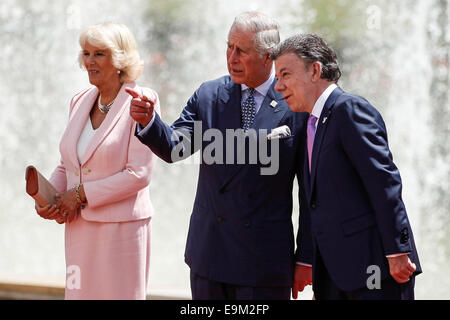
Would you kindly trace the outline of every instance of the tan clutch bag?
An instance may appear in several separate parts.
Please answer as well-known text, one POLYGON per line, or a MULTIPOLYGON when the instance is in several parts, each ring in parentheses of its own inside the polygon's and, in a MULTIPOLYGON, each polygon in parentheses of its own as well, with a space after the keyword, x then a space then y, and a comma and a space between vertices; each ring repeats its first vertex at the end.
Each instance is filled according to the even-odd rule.
POLYGON ((39 206, 44 207, 49 204, 55 204, 56 200, 55 196, 57 192, 51 183, 33 166, 28 166, 26 169, 26 177, 25 175, 26 183, 26 191, 30 196, 34 198, 36 202, 39 206))

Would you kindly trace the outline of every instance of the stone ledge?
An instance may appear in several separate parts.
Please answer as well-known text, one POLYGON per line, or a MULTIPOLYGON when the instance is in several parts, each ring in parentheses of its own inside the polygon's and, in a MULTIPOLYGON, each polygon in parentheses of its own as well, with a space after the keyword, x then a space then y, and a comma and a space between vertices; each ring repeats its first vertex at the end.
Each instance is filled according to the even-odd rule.
POLYGON ((47 286, 37 285, 24 284, 12 283, 0 283, 0 299, 10 299, 17 300, 15 299, 26 300, 60 300, 64 299, 64 288, 62 287, 47 286))
MULTIPOLYGON (((0 282, 0 300, 63 300, 64 296, 65 288, 60 286, 29 284, 16 283, 0 282)), ((147 300, 190 300, 190 297, 186 296, 186 294, 181 292, 175 293, 166 292, 166 294, 162 291, 152 292, 152 289, 147 296, 147 300)))

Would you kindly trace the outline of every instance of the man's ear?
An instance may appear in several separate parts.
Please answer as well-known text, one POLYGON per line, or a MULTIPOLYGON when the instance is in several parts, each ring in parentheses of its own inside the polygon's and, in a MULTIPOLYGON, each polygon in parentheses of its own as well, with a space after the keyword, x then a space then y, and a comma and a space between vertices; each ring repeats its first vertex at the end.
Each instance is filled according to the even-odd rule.
POLYGON ((273 66, 274 61, 270 58, 270 53, 266 53, 264 54, 265 62, 265 66, 273 66))
POLYGON ((312 72, 311 76, 312 76, 311 80, 312 82, 316 82, 321 78, 322 70, 322 66, 320 62, 316 61, 312 63, 310 67, 310 71, 312 72))

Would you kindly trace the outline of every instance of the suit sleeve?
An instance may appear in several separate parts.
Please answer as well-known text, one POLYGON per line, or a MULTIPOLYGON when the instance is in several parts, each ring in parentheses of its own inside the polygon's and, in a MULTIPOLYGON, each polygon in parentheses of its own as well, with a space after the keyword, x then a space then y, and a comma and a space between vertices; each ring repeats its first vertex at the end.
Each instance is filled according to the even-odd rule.
POLYGON ((160 116, 156 113, 153 123, 148 125, 140 131, 137 127, 135 135, 141 142, 149 147, 155 154, 166 162, 171 163, 182 160, 190 156, 200 149, 201 145, 201 130, 196 128, 196 124, 199 124, 198 105, 198 90, 190 99, 177 120, 170 126, 163 122, 160 116))
POLYGON ((399 171, 394 163, 388 144, 387 134, 384 122, 377 110, 366 101, 360 98, 356 98, 348 100, 336 110, 340 125, 340 140, 349 159, 361 178, 375 212, 375 216, 386 255, 412 251, 409 241, 404 241, 407 233, 409 224, 405 207, 402 198, 402 184, 399 171))
POLYGON ((299 215, 299 224, 296 241, 297 247, 295 255, 296 259, 296 262, 312 265, 313 261, 313 246, 312 241, 311 226, 310 211, 308 208, 305 192, 303 187, 302 178, 298 175, 299 185, 299 195, 298 195, 300 204, 299 207, 300 208, 299 215))
MULTIPOLYGON (((312 265, 313 261, 313 250, 310 211, 307 202, 306 192, 303 183, 303 170, 305 158, 306 138, 300 142, 300 145, 297 152, 297 157, 296 161, 297 165, 296 172, 298 183, 299 219, 299 225, 297 233, 296 242, 297 246, 295 254, 296 262, 305 264, 312 265)), ((307 116, 305 120, 301 121, 304 123, 304 129, 302 133, 302 137, 306 137, 307 116)))
POLYGON ((55 169, 51 175, 49 181, 55 188, 59 193, 64 193, 67 189, 67 183, 66 170, 63 162, 61 159, 60 164, 55 169))

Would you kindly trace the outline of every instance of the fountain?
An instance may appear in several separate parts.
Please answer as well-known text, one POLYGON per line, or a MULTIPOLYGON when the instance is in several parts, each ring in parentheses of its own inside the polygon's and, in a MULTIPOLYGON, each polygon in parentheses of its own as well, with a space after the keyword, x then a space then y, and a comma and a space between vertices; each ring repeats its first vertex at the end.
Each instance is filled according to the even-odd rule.
MULTIPOLYGON (((24 169, 29 164, 34 164, 48 177, 59 160, 58 144, 68 118, 68 104, 73 95, 89 85, 86 75, 77 65, 78 35, 82 27, 104 21, 119 21, 129 26, 136 36, 147 68, 137 83, 154 88, 159 93, 162 104, 162 117, 169 122, 176 119, 188 98, 202 82, 226 74, 225 47, 228 29, 235 15, 245 10, 258 10, 274 16, 282 26, 282 39, 296 32, 316 32, 322 34, 338 52, 343 72, 340 84, 344 90, 364 96, 378 108, 386 121, 392 150, 404 183, 403 196, 413 228, 424 273, 416 280, 416 298, 421 299, 450 299, 450 280, 445 276, 450 260, 449 194, 450 170, 449 124, 450 116, 449 90, 450 4, 446 0, 399 2, 384 0, 341 0, 337 1, 315 0, 242 1, 160 0, 98 0, 92 1, 72 0, 50 1, 2 0, 0 4, 0 73, 0 95, 4 97, 0 122, 1 202, 4 206, 0 213, 0 282, 19 282, 64 285, 65 274, 63 226, 43 220, 35 214, 33 201, 24 193, 24 169)), ((150 193, 156 212, 152 221, 152 253, 149 294, 170 297, 189 297, 189 270, 183 258, 189 218, 193 203, 198 169, 196 165, 182 162, 171 166, 159 161, 150 186, 150 193)), ((306 291, 301 297, 311 299, 311 291, 306 291)), ((293 218, 299 217, 297 204, 293 218)))

